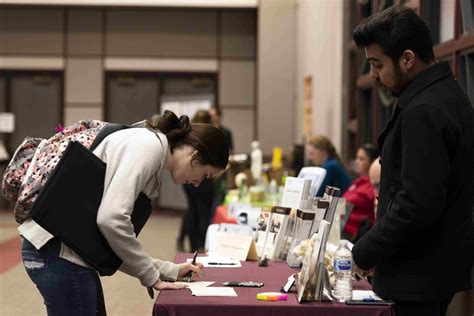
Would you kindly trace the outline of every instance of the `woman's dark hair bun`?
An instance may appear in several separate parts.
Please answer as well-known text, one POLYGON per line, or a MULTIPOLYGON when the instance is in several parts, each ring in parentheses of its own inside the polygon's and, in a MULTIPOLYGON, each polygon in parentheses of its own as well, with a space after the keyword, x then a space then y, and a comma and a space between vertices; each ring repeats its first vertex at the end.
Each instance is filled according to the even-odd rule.
POLYGON ((159 130, 167 136, 168 140, 174 142, 178 141, 186 136, 191 130, 191 125, 189 117, 186 115, 182 115, 178 118, 172 111, 166 110, 163 115, 153 119, 148 120, 148 125, 153 128, 159 130))
POLYGON ((157 115, 147 120, 147 127, 154 129, 166 135, 168 142, 170 152, 173 153, 173 150, 183 145, 187 145, 197 150, 199 154, 196 158, 202 165, 209 165, 221 169, 225 169, 228 163, 229 153, 229 142, 226 136, 220 129, 215 127, 210 124, 202 123, 191 123, 189 117, 184 114, 178 118, 172 111, 166 111, 160 116, 157 115))
POLYGON ((189 127, 190 129, 190 120, 188 116, 186 115, 181 115, 179 119, 179 127, 181 128, 185 128, 189 127))
MULTIPOLYGON (((187 136, 191 130, 191 125, 189 117, 186 115, 181 115, 178 121, 178 125, 177 128, 175 128, 164 134, 167 136, 168 140, 172 142, 176 142, 187 136)), ((176 117, 176 115, 172 114, 176 117)))

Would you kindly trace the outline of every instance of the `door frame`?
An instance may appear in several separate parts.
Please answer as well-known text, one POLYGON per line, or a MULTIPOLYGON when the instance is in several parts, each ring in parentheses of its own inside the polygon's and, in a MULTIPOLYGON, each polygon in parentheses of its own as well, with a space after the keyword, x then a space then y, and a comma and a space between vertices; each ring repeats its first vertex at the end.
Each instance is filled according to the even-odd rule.
MULTIPOLYGON (((13 77, 20 76, 32 76, 39 75, 50 76, 54 76, 58 77, 59 81, 59 112, 57 113, 60 120, 60 124, 64 125, 64 106, 65 102, 64 97, 64 71, 58 70, 41 70, 33 69, 29 70, 5 69, 0 69, 0 76, 5 77, 5 89, 4 93, 5 101, 5 112, 11 112, 11 82, 13 77)), ((4 138, 5 146, 8 148, 10 144, 10 133, 4 133, 4 138)))
MULTIPOLYGON (((154 78, 158 79, 158 89, 159 93, 158 100, 162 95, 164 81, 168 78, 189 78, 202 76, 205 77, 209 77, 215 80, 215 85, 213 93, 215 97, 215 105, 219 107, 219 103, 218 102, 219 98, 218 93, 219 89, 218 84, 219 86, 218 73, 216 72, 164 72, 156 71, 158 72, 136 71, 115 71, 105 71, 104 78, 104 92, 103 90, 104 102, 103 108, 104 110, 104 121, 109 121, 108 113, 109 109, 109 98, 108 93, 109 91, 108 86, 109 80, 115 77, 123 75, 126 76, 137 76, 141 78, 154 78)), ((160 104, 157 104, 157 111, 160 111, 160 104)))

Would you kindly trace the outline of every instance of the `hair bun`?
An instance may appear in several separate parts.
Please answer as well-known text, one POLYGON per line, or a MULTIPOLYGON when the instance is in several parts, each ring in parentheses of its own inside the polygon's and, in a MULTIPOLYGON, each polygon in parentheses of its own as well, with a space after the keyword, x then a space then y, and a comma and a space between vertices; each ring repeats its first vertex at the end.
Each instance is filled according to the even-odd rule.
POLYGON ((181 115, 179 119, 179 125, 180 135, 187 135, 191 130, 191 123, 189 117, 186 115, 181 115))
POLYGON ((173 142, 177 142, 183 139, 190 133, 191 129, 191 125, 189 120, 189 116, 183 115, 179 118, 178 123, 178 127, 175 128, 167 133, 166 134, 168 140, 173 142))
POLYGON ((161 118, 159 127, 162 132, 166 134, 171 131, 180 127, 180 122, 177 116, 171 111, 167 110, 166 109, 161 118))
POLYGON ((165 134, 168 142, 170 152, 179 147, 185 145, 189 146, 197 150, 199 155, 195 157, 201 165, 209 165, 221 169, 225 169, 228 163, 229 155, 229 142, 224 132, 210 124, 202 123, 191 123, 188 115, 183 115, 178 118, 172 111, 165 111, 162 116, 156 117, 147 121, 147 126, 165 134))
POLYGON ((153 120, 148 120, 148 125, 153 128, 159 130, 163 133, 169 138, 176 140, 180 139, 186 136, 191 130, 191 124, 188 115, 183 115, 178 118, 172 111, 166 110, 161 117, 159 117, 153 120))
POLYGON ((179 128, 186 129, 190 124, 190 120, 188 116, 186 115, 181 115, 179 118, 179 128))

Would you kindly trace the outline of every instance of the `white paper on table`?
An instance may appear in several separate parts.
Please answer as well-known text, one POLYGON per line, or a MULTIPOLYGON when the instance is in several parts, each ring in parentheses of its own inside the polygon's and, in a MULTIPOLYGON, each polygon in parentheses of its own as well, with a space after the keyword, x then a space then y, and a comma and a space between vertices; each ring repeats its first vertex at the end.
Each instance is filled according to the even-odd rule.
MULTIPOLYGON (((214 255, 213 256, 203 257, 197 257, 195 262, 202 263, 204 267, 221 268, 240 268, 242 263, 238 260, 220 256, 214 255)), ((191 258, 186 261, 191 262, 192 260, 191 258)))
POLYGON ((370 290, 353 290, 352 296, 352 300, 357 300, 372 299, 376 301, 383 300, 372 291, 370 290))
POLYGON ((236 297, 238 296, 234 289, 231 287, 192 287, 194 288, 190 288, 193 296, 219 296, 236 297))
POLYGON ((177 282, 173 282, 176 284, 180 284, 184 285, 188 288, 201 287, 207 287, 215 283, 216 282, 206 281, 199 281, 187 282, 179 281, 177 282))

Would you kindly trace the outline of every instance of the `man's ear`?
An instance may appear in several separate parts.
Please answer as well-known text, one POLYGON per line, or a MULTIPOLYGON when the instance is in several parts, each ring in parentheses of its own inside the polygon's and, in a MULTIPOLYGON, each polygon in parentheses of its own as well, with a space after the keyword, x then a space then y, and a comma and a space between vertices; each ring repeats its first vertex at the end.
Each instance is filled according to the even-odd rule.
POLYGON ((400 59, 400 65, 403 69, 408 70, 414 69, 413 68, 416 60, 416 56, 415 53, 411 50, 406 50, 401 54, 400 59))

